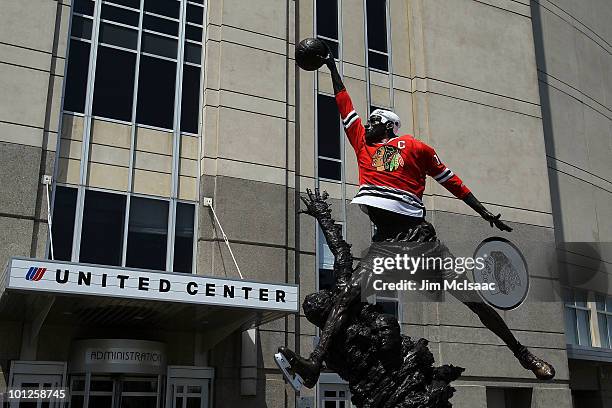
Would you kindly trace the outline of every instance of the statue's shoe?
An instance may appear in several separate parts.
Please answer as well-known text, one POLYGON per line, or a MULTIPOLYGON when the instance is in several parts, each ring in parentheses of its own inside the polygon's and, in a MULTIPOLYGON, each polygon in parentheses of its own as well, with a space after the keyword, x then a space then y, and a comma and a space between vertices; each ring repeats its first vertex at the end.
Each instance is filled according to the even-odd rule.
POLYGON ((294 374, 298 374, 307 388, 313 388, 317 383, 320 373, 320 366, 318 365, 310 359, 305 359, 301 357, 288 348, 281 346, 278 350, 287 360, 291 366, 290 369, 294 374))
POLYGON ((542 380, 549 380, 555 377, 555 370, 553 366, 545 361, 537 357, 530 352, 526 347, 522 347, 515 355, 516 357, 524 368, 532 371, 535 375, 537 379, 542 380))

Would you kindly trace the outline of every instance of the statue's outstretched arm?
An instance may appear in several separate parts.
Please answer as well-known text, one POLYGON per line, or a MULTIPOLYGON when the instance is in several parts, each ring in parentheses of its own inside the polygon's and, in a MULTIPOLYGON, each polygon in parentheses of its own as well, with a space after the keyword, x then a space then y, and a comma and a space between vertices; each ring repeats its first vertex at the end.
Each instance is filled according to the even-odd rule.
POLYGON ((352 272, 353 257, 350 249, 351 245, 344 240, 342 234, 342 226, 335 223, 335 221, 331 216, 331 210, 330 205, 325 201, 328 197, 327 192, 320 193, 319 189, 315 189, 314 194, 311 189, 307 189, 307 196, 300 196, 306 206, 305 210, 299 212, 310 215, 317 219, 319 225, 326 239, 327 244, 335 259, 334 268, 337 277, 352 272))

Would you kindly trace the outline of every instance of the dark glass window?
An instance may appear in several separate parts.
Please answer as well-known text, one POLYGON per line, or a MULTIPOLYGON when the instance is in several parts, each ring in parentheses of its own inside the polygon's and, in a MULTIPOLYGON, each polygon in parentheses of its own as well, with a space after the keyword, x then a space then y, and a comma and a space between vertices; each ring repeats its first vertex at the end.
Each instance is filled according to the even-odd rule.
POLYGON ((190 25, 186 25, 185 28, 185 34, 186 38, 191 40, 198 41, 198 42, 202 41, 202 28, 190 25))
POLYGON ((341 181, 341 163, 337 161, 322 159, 324 158, 318 158, 318 175, 323 178, 341 181))
POLYGON ((371 49, 383 52, 387 52, 387 35, 386 12, 386 0, 367 0, 367 29, 368 47, 371 49))
POLYGON ((384 301, 377 301, 376 303, 382 311, 383 313, 391 315, 395 317, 396 318, 398 318, 399 314, 398 307, 398 302, 394 301, 386 300, 382 300, 384 301))
POLYGON ((100 29, 100 42, 108 44, 115 45, 126 48, 135 49, 137 48, 138 35, 138 31, 124 27, 101 22, 100 29))
POLYGON ((185 50, 184 48, 185 55, 184 57, 185 61, 193 63, 200 64, 201 62, 201 56, 202 52, 201 47, 200 45, 196 45, 191 43, 185 42, 185 50))
POLYGON ((319 269, 319 290, 328 289, 332 289, 335 285, 335 280, 334 271, 331 269, 319 269))
POLYGON ((179 2, 174 0, 145 0, 144 8, 145 10, 153 13, 170 17, 175 18, 179 18, 179 2))
POLYGON ((177 41, 178 40, 162 36, 155 35, 150 33, 143 33, 142 38, 142 51, 148 53, 163 56, 170 58, 177 58, 177 41))
POLYGON ((98 48, 93 106, 93 115, 128 121, 131 120, 132 112, 135 66, 136 54, 106 47, 100 46, 98 48))
POLYGON ((171 35, 178 35, 178 22, 149 15, 144 15, 143 25, 145 29, 151 30, 171 35))
POLYGON ((330 48, 335 58, 338 58, 339 54, 338 35, 338 9, 337 0, 317 0, 316 11, 317 24, 316 22, 317 35, 325 37, 321 40, 325 41, 330 48), (328 39, 336 40, 335 42, 328 39))
POLYGON ((317 98, 317 116, 318 122, 317 126, 318 144, 318 155, 326 157, 339 159, 341 158, 340 145, 340 121, 338 109, 334 98, 329 96, 319 94, 317 98))
POLYGON ((202 25, 203 23, 203 8, 195 5, 187 4, 186 16, 186 20, 189 22, 202 25))
POLYGON ((123 195, 87 190, 85 194, 85 198, 80 247, 80 262, 89 263, 120 266, 122 257, 124 219, 126 199, 123 195))
POLYGON ((129 217, 127 251, 126 266, 148 269, 159 270, 166 270, 167 237, 168 229, 168 213, 169 203, 165 201, 148 199, 136 197, 132 197, 130 204, 130 213, 129 217))
POLYGON ((113 3, 118 4, 136 9, 140 9, 140 0, 108 0, 108 1, 113 3))
POLYGON ((101 18, 104 20, 109 20, 120 23, 137 27, 139 24, 139 13, 125 9, 117 7, 112 6, 107 4, 103 4, 101 18))
POLYGON ((338 9, 337 0, 316 0, 316 13, 317 23, 316 21, 317 35, 323 36, 338 40, 338 9))
POLYGON ((199 106, 200 82, 200 68, 188 65, 184 65, 183 72, 182 100, 181 103, 181 131, 196 133, 198 132, 199 106))
POLYGON ((174 261, 173 272, 180 272, 191 273, 193 260, 194 220, 195 206, 191 204, 181 203, 177 203, 174 255, 174 261))
POLYGON ((87 15, 93 16, 95 2, 92 0, 73 0, 73 4, 74 12, 87 15))
POLYGON ((377 69, 384 71, 388 71, 388 55, 369 51, 368 56, 368 63, 369 67, 377 69))
POLYGON ((337 59, 339 54, 339 47, 338 42, 333 41, 323 38, 320 39, 325 42, 329 47, 331 50, 334 57, 335 58, 337 59))
POLYGON ((68 64, 66 79, 66 86, 64 100, 64 110, 68 111, 84 113, 88 75, 90 44, 88 43, 76 40, 70 40, 70 44, 68 64))
POLYGON ((52 232, 54 255, 56 260, 71 261, 75 217, 76 211, 77 189, 75 188, 56 186, 52 224, 52 232))
POLYGON ((74 16, 72 21, 71 34, 72 36, 87 39, 91 39, 92 25, 92 20, 90 19, 78 16, 74 16))
POLYGON ((174 116, 174 105, 176 74, 176 62, 169 61, 142 55, 140 62, 140 72, 138 88, 138 102, 136 119, 138 123, 148 125, 172 129, 174 116))

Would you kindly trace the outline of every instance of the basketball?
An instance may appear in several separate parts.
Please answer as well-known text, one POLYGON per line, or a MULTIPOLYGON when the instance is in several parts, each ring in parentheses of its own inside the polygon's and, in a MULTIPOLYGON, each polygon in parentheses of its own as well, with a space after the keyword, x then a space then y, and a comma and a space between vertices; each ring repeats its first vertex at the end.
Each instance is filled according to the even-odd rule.
POLYGON ((315 38, 306 38, 297 45, 295 52, 295 59, 298 66, 307 71, 314 71, 321 67, 324 63, 324 59, 328 53, 327 48, 323 41, 315 38))

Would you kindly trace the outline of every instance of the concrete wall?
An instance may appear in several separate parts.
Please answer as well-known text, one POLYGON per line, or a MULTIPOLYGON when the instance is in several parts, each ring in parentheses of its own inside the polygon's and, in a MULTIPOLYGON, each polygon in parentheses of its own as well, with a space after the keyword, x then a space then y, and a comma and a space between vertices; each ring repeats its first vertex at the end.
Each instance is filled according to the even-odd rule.
MULTIPOLYGON (((612 37, 609 23, 612 13, 610 2, 596 1, 578 5, 573 2, 559 0, 545 1, 532 5, 535 39, 547 158, 557 239, 571 242, 609 242, 612 238, 612 199, 612 47, 609 42, 612 37)), ((603 259, 612 260, 612 254, 604 253, 603 259)))

